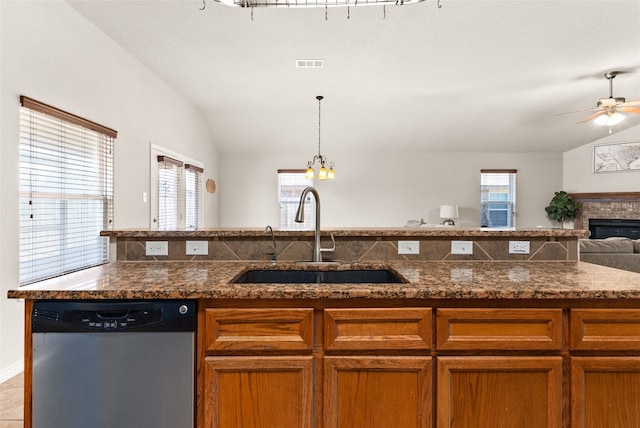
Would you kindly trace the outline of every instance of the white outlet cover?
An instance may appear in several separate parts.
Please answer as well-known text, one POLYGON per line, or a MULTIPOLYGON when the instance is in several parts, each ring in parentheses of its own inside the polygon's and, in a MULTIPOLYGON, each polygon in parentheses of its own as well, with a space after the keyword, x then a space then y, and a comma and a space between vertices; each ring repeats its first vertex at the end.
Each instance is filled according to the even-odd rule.
POLYGON ((398 241, 398 254, 419 254, 419 241, 398 241))
POLYGON ((451 240, 451 255, 473 255, 473 241, 455 241, 451 240))
POLYGON ((194 241, 186 240, 186 255, 208 255, 208 241, 204 240, 198 240, 194 241))
POLYGON ((146 256, 168 256, 168 241, 145 241, 146 256))
POLYGON ((509 241, 509 254, 529 254, 530 252, 530 241, 509 241))

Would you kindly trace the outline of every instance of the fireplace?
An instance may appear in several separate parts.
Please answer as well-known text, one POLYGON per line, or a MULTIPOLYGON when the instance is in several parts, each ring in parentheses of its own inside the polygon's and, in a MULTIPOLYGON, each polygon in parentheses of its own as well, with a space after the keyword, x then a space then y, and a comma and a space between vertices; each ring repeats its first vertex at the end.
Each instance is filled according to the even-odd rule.
POLYGON ((589 221, 590 239, 599 239, 611 237, 625 237, 633 239, 640 239, 640 220, 630 219, 595 219, 591 218, 589 221))
POLYGON ((640 192, 610 192, 606 193, 579 193, 569 194, 582 206, 574 221, 574 228, 579 229, 589 229, 591 233, 590 238, 621 236, 640 238, 640 198, 640 192), (632 222, 619 226, 609 223, 612 221, 632 222), (603 222, 603 224, 591 226, 592 221, 603 222), (595 232, 594 229, 602 229, 595 232))

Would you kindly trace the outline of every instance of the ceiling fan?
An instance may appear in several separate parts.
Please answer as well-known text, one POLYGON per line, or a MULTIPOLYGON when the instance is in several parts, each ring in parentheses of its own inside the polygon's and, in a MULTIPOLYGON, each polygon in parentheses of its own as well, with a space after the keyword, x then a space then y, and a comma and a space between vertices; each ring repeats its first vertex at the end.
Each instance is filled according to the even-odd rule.
POLYGON ((613 97, 613 79, 623 72, 617 71, 611 71, 604 74, 609 82, 609 98, 600 98, 596 108, 574 112, 566 113, 562 113, 561 115, 583 112, 595 112, 576 123, 585 123, 592 120, 599 125, 605 125, 612 126, 621 122, 625 117, 622 113, 640 114, 640 99, 627 102, 625 98, 621 97, 613 97))

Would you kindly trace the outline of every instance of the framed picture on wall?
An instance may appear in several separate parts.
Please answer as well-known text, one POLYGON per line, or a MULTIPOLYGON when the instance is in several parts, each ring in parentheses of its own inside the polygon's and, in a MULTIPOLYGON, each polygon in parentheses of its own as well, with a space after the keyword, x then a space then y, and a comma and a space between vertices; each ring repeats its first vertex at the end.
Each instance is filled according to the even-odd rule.
POLYGON ((611 172, 632 171, 640 171, 640 141, 616 143, 609 144, 595 145, 593 149, 593 173, 611 172))

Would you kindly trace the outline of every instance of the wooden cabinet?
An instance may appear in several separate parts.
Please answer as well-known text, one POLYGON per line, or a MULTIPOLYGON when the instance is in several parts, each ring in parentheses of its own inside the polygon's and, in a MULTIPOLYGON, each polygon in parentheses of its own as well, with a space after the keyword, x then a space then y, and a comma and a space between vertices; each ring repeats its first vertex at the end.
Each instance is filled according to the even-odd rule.
POLYGON ((314 342, 314 310, 309 308, 295 309, 284 308, 274 309, 225 309, 207 308, 204 312, 204 361, 202 422, 206 428, 314 428, 314 360, 312 354, 314 342))
POLYGON ((311 356, 303 357, 206 357, 204 379, 205 387, 205 405, 204 412, 205 426, 209 428, 271 428, 275 427, 286 428, 313 428, 313 361, 311 356))
POLYGON ((563 377, 563 361, 559 353, 562 346, 562 309, 503 309, 489 308, 467 309, 437 309, 436 337, 437 365, 437 428, 457 428, 534 427, 561 428, 563 421, 562 393, 563 377), (449 354, 462 356, 445 356, 449 354))
POLYGON ((497 308, 451 309, 444 308, 437 310, 437 322, 436 347, 438 351, 531 351, 560 351, 562 344, 562 309, 503 309, 497 308))
POLYGON ((640 427, 640 311, 631 309, 572 309, 570 316, 571 378, 571 427, 576 428, 595 428, 640 427))
POLYGON ((437 357, 437 428, 454 428, 539 427, 558 428, 562 427, 562 357, 521 357, 486 356, 482 357, 437 357))
POLYGON ((324 362, 324 428, 428 428, 432 426, 431 395, 432 388, 431 357, 393 357, 387 356, 341 357, 325 357, 324 362))
POLYGON ((323 428, 432 428, 432 358, 427 355, 431 348, 432 313, 430 309, 420 308, 379 308, 375 309, 326 309, 324 313, 324 351, 332 355, 324 358, 324 395, 323 404, 324 418, 323 428), (422 356, 399 356, 398 353, 409 353, 419 351, 422 356), (364 356, 352 356, 353 353, 368 354, 364 356))
POLYGON ((257 305, 249 301, 239 308, 215 307, 216 301, 200 307, 198 402, 198 428, 503 428, 521 427, 534 428, 640 428, 640 309, 549 307, 530 308, 510 307, 461 307, 456 303, 446 307, 377 307, 345 307, 327 302, 313 302, 312 307, 292 307, 292 302, 257 305))
POLYGON ((572 357, 571 362, 571 422, 571 426, 575 428, 593 428, 640 427, 640 357, 572 357))

